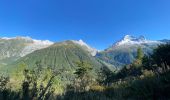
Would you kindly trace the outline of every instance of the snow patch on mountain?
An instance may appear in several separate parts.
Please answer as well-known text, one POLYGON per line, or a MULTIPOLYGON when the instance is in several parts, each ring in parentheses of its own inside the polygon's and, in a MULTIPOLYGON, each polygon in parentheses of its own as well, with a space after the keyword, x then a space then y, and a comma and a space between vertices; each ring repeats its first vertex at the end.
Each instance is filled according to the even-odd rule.
POLYGON ((147 44, 160 44, 164 42, 159 41, 154 41, 148 40, 143 36, 136 37, 128 35, 126 35, 123 39, 115 44, 113 45, 116 46, 129 45, 134 45, 147 44))
POLYGON ((54 43, 48 40, 33 40, 34 44, 39 45, 50 45, 54 44, 54 43))
POLYGON ((24 48, 22 51, 23 52, 19 55, 22 57, 37 50, 49 47, 50 46, 55 43, 48 40, 42 40, 31 39, 32 38, 29 39, 30 38, 26 38, 24 39, 30 40, 30 39, 32 40, 32 43, 24 48))
POLYGON ((83 47, 84 47, 84 49, 88 51, 88 53, 89 51, 91 55, 94 56, 97 54, 98 50, 94 48, 93 48, 88 45, 82 40, 80 39, 79 41, 73 40, 72 41, 77 44, 83 47))

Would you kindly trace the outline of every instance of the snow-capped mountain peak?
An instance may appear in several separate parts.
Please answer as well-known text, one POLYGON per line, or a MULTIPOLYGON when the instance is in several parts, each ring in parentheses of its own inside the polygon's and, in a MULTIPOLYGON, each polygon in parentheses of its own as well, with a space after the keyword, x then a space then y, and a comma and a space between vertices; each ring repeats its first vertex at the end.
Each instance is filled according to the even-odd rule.
POLYGON ((73 40, 73 42, 78 44, 82 46, 85 46, 90 47, 81 39, 77 41, 75 40, 73 40))
POLYGON ((122 41, 131 41, 138 42, 145 41, 146 40, 144 36, 134 37, 135 36, 126 35, 123 39, 122 41))
POLYGON ((84 49, 85 49, 89 52, 90 52, 92 56, 95 56, 98 51, 97 49, 91 47, 86 43, 82 40, 81 39, 77 41, 76 40, 72 40, 73 42, 79 45, 84 47, 84 49))
POLYGON ((124 38, 115 44, 113 45, 116 46, 127 45, 131 45, 138 44, 136 45, 151 43, 149 44, 156 43, 162 43, 159 41, 154 41, 148 40, 143 36, 135 37, 130 35, 126 35, 124 38))

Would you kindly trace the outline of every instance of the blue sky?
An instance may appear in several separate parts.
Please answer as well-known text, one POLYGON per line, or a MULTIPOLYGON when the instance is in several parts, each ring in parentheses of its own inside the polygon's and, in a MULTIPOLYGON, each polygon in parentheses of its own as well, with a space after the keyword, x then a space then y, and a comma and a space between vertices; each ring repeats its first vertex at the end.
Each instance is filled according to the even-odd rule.
POLYGON ((149 39, 155 40, 164 39, 170 39, 170 0, 0 0, 0 37, 7 36, 5 37, 22 36, 29 36, 33 38, 40 39, 47 39, 53 41, 60 41, 73 39, 76 40, 82 39, 89 44, 94 47, 101 50, 108 47, 108 46, 121 39, 124 35, 128 34, 136 36, 143 35, 149 39))

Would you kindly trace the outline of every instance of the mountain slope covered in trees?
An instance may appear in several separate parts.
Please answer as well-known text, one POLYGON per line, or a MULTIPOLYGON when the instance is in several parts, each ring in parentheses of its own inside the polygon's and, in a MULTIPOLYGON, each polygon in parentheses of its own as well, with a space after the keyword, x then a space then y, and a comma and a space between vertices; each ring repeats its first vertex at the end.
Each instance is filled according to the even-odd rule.
MULTIPOLYGON (((16 80, 22 76, 23 77, 22 81, 18 85, 20 86, 18 90, 11 90, 11 86, 15 87, 15 84, 11 84, 11 81, 13 81, 13 77, 1 76, 0 79, 0 97, 3 100, 12 100, 35 99, 42 100, 40 99, 49 100, 56 100, 54 99, 63 100, 120 100, 124 100, 128 99, 133 100, 169 100, 170 96, 169 97, 170 83, 170 64, 169 59, 170 55, 169 50, 170 52, 170 44, 159 45, 156 49, 154 49, 152 54, 148 55, 144 55, 144 53, 141 48, 138 48, 136 53, 137 55, 136 59, 132 63, 127 65, 116 73, 109 73, 104 70, 104 68, 99 72, 97 76, 96 81, 92 80, 94 79, 92 73, 93 67, 90 62, 86 62, 86 58, 76 64, 77 68, 75 70, 73 74, 68 74, 76 77, 71 78, 75 81, 65 84, 66 79, 63 82, 63 75, 67 73, 64 71, 58 72, 58 70, 55 71, 53 68, 43 68, 40 62, 35 65, 37 69, 31 70, 33 69, 23 68, 23 74, 19 74, 16 78, 16 80), (59 87, 63 86, 65 83, 64 91, 61 92, 64 94, 59 94, 54 91, 59 91, 59 87)), ((61 42, 66 45, 74 46, 69 40, 65 42, 61 42)), ((57 46, 61 46, 61 43, 53 45, 50 49, 57 46)), ((16 75, 21 71, 20 69, 16 75)))
POLYGON ((71 84, 76 76, 75 74, 74 74, 79 67, 78 67, 77 63, 84 62, 92 68, 92 69, 89 74, 90 76, 91 74, 91 78, 96 79, 98 74, 101 70, 102 68, 108 70, 106 71, 111 72, 115 69, 112 67, 106 67, 108 66, 104 63, 100 62, 87 51, 82 48, 83 47, 77 44, 72 41, 63 41, 65 42, 56 43, 46 48, 35 51, 17 60, 17 61, 3 67, 2 67, 0 72, 6 74, 4 75, 8 75, 15 80, 12 84, 16 84, 17 80, 19 82, 18 85, 23 79, 23 72, 25 69, 32 70, 41 71, 43 72, 39 75, 42 77, 44 77, 47 75, 52 75, 52 73, 47 71, 50 70, 59 73, 58 78, 56 84, 62 84, 57 86, 61 88, 66 88, 67 84, 71 84))

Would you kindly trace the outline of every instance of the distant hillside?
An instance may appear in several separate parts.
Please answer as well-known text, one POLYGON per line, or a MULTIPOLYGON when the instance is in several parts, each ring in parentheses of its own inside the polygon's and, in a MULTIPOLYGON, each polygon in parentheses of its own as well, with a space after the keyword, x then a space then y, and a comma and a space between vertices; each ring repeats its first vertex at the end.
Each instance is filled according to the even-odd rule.
MULTIPOLYGON (((0 38, 0 66, 4 66, 14 62, 18 59, 27 55, 28 54, 29 54, 37 50, 39 50, 50 46, 54 44, 54 43, 48 40, 39 40, 33 39, 29 37, 12 37, 14 38, 2 37, 4 38, 0 38)), ((74 40, 70 40, 76 44, 81 46, 84 50, 88 51, 88 53, 94 56, 96 55, 97 51, 96 49, 92 48, 84 42, 81 40, 78 41, 74 40)))
MULTIPOLYGON (((120 68, 124 65, 126 64, 130 64, 136 57, 136 52, 138 47, 141 47, 143 50, 145 54, 153 53, 152 52, 152 51, 157 45, 165 43, 170 42, 169 40, 164 40, 156 41, 146 40, 144 36, 136 37, 135 37, 127 35, 124 38, 114 44, 110 47, 104 50, 99 52, 97 49, 91 47, 83 41, 82 40, 76 41, 77 40, 72 40, 64 42, 56 43, 55 44, 55 45, 64 44, 68 44, 68 43, 65 42, 69 42, 75 45, 79 47, 89 55, 91 56, 95 56, 95 58, 101 62, 113 68, 116 67, 119 69, 120 68)), ((24 57, 22 59, 29 54, 35 51, 38 52, 37 50, 42 50, 40 49, 46 48, 53 45, 54 43, 50 41, 46 40, 45 41, 41 40, 36 40, 29 37, 15 37, 13 38, 0 38, 0 56, 1 54, 0 61, 0 68, 9 64, 18 63, 14 61, 16 61, 22 57, 24 57)), ((62 60, 61 55, 57 55, 59 59, 55 58, 55 59, 48 62, 49 58, 48 60, 44 59, 42 61, 47 61, 49 66, 53 65, 62 67, 63 66, 68 66, 66 65, 56 65, 54 61, 62 62, 59 60, 62 60)), ((65 48, 68 48, 70 45, 69 46, 61 47, 59 50, 54 52, 61 52, 65 51, 65 48)), ((38 55, 39 53, 35 54, 34 53, 34 57, 32 56, 34 59, 41 58, 39 57, 43 58, 42 55, 38 55)), ((32 63, 28 65, 33 66, 33 63, 37 62, 34 60, 35 61, 29 61, 32 63)), ((76 60, 80 58, 68 58, 68 60, 73 59, 75 59, 76 60)), ((80 53, 82 52, 75 50, 79 48, 74 48, 76 49, 72 51, 76 51, 80 53)), ((69 67, 75 65, 71 63, 70 62, 69 67)), ((48 54, 47 54, 47 56, 52 56, 48 54)), ((65 52, 71 52, 69 51, 71 50, 67 51, 65 52)))
POLYGON ((42 65, 46 66, 54 66, 58 68, 66 69, 67 70, 74 69, 75 67, 75 63, 81 60, 85 60, 90 62, 92 65, 97 66, 101 66, 89 53, 80 46, 71 41, 64 41, 66 42, 62 42, 56 43, 47 48, 39 50, 36 51, 30 54, 29 54, 22 58, 17 61, 16 64, 20 62, 23 62, 27 64, 28 66, 33 67, 34 67, 36 62, 39 61, 41 61, 42 65))
POLYGON ((0 65, 1 66, 8 65, 6 64, 11 63, 15 61, 21 57, 22 57, 28 54, 33 52, 33 51, 48 47, 49 46, 53 44, 53 42, 46 40, 45 41, 32 39, 29 37, 15 37, 13 38, 0 38, 0 65))

